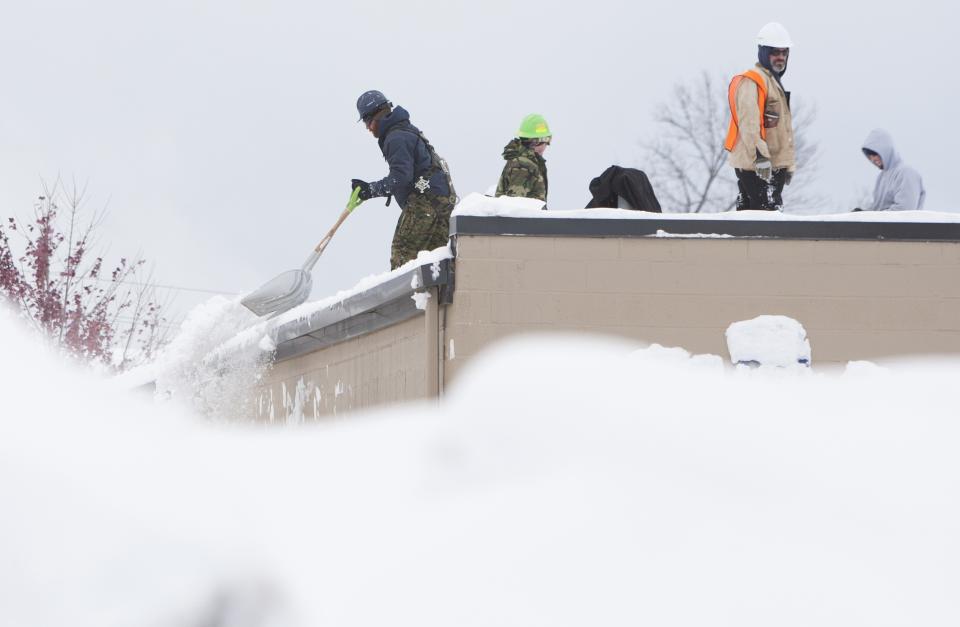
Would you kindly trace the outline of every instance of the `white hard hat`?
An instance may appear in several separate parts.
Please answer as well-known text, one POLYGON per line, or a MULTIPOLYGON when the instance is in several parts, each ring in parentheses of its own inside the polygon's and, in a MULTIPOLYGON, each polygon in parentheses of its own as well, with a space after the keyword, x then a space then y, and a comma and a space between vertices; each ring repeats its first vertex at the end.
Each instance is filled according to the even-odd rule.
POLYGON ((757 41, 758 45, 779 48, 789 48, 793 47, 792 41, 788 32, 779 22, 770 22, 762 27, 757 35, 757 41))

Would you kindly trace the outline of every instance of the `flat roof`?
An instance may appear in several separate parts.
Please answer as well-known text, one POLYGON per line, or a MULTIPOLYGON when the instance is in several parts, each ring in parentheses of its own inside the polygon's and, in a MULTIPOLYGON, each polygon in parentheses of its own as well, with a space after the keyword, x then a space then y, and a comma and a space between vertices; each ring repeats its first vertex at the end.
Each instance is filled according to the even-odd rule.
POLYGON ((618 237, 622 238, 668 236, 708 237, 712 236, 831 240, 960 241, 960 222, 900 222, 896 221, 799 219, 779 220, 720 219, 719 216, 706 219, 671 217, 659 214, 648 214, 642 219, 567 217, 562 218, 542 217, 455 215, 451 218, 450 235, 501 235, 567 237, 618 237))
POLYGON ((937 211, 878 211, 842 212, 808 215, 777 211, 733 211, 718 213, 662 213, 609 208, 557 210, 546 210, 545 202, 535 199, 504 196, 494 197, 473 193, 460 200, 452 215, 450 235, 502 235, 594 237, 748 237, 798 239, 942 241, 960 241, 960 213, 937 211))
MULTIPOLYGON (((595 210, 528 212, 524 215, 485 215, 453 214, 450 224, 450 236, 516 236, 624 238, 657 237, 706 238, 775 238, 784 239, 960 242, 960 221, 897 221, 886 215, 873 218, 845 220, 840 216, 802 218, 798 216, 763 216, 758 220, 742 214, 712 214, 704 216, 657 214, 630 211, 622 218, 623 210, 595 210)), ((281 361, 401 322, 423 313, 413 303, 413 281, 423 287, 440 287, 440 303, 447 304, 453 301, 455 263, 453 259, 443 259, 438 262, 415 267, 329 305, 318 308, 306 316, 283 323, 277 327, 277 360, 281 361)))

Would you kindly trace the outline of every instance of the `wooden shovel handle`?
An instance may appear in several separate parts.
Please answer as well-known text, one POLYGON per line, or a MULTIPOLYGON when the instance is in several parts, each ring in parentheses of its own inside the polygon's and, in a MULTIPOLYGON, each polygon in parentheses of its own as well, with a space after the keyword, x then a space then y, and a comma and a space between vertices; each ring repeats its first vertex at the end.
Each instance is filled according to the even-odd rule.
POLYGON ((352 211, 353 207, 347 207, 341 214, 336 222, 320 242, 315 249, 315 251, 318 255, 322 253, 330 241, 337 230, 350 214, 352 211))

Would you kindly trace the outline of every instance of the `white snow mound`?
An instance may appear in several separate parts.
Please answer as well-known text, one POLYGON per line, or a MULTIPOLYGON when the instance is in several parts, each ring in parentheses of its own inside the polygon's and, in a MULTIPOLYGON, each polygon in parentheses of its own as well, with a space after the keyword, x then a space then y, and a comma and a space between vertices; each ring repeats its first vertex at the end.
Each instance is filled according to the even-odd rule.
POLYGON ((735 364, 752 364, 765 367, 788 368, 807 366, 811 363, 811 347, 805 330, 799 322, 786 316, 772 315, 762 315, 750 320, 736 322, 730 325, 726 331, 726 337, 731 360, 735 364))
POLYGON ((957 529, 960 525, 960 430, 953 393, 960 366, 954 359, 884 373, 863 369, 859 376, 730 376, 694 366, 684 351, 655 347, 631 355, 621 342, 552 336, 507 341, 471 360, 441 403, 407 406, 315 425, 240 429, 182 420, 167 405, 150 407, 50 361, 0 319, 0 338, 8 358, 0 366, 7 393, 0 417, 0 577, 4 624, 31 627, 63 625, 82 627, 217 625, 225 627, 529 625, 736 625, 746 627, 777 625, 960 625, 957 529))

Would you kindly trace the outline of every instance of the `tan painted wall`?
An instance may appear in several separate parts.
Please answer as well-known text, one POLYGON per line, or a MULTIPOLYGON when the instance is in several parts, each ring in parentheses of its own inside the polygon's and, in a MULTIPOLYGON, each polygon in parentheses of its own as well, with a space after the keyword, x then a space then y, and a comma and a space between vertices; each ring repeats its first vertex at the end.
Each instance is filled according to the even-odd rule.
POLYGON ((728 357, 723 333, 730 323, 764 314, 783 314, 799 320, 807 329, 812 346, 814 364, 920 353, 960 353, 960 243, 707 238, 582 238, 560 237, 459 236, 457 246, 455 302, 446 311, 445 353, 453 340, 455 358, 444 364, 445 383, 450 384, 459 368, 488 343, 515 333, 565 329, 605 333, 647 342, 683 347, 694 353, 713 353, 728 357))
POLYGON ((424 316, 420 315, 387 328, 276 364, 265 378, 264 385, 255 391, 255 418, 263 421, 310 420, 336 415, 343 412, 382 404, 421 399, 425 397, 425 381, 424 316))
POLYGON ((913 354, 960 353, 960 243, 760 239, 603 238, 478 236, 458 236, 454 302, 437 315, 435 290, 425 315, 277 364, 256 393, 257 417, 264 421, 310 420, 385 403, 424 399, 455 380, 458 372, 474 355, 495 341, 518 333, 565 330, 610 334, 636 342, 680 346, 692 352, 727 356, 724 332, 730 323, 764 314, 783 314, 799 320, 809 332, 815 365, 913 354), (427 337, 441 341, 439 354, 427 337))

